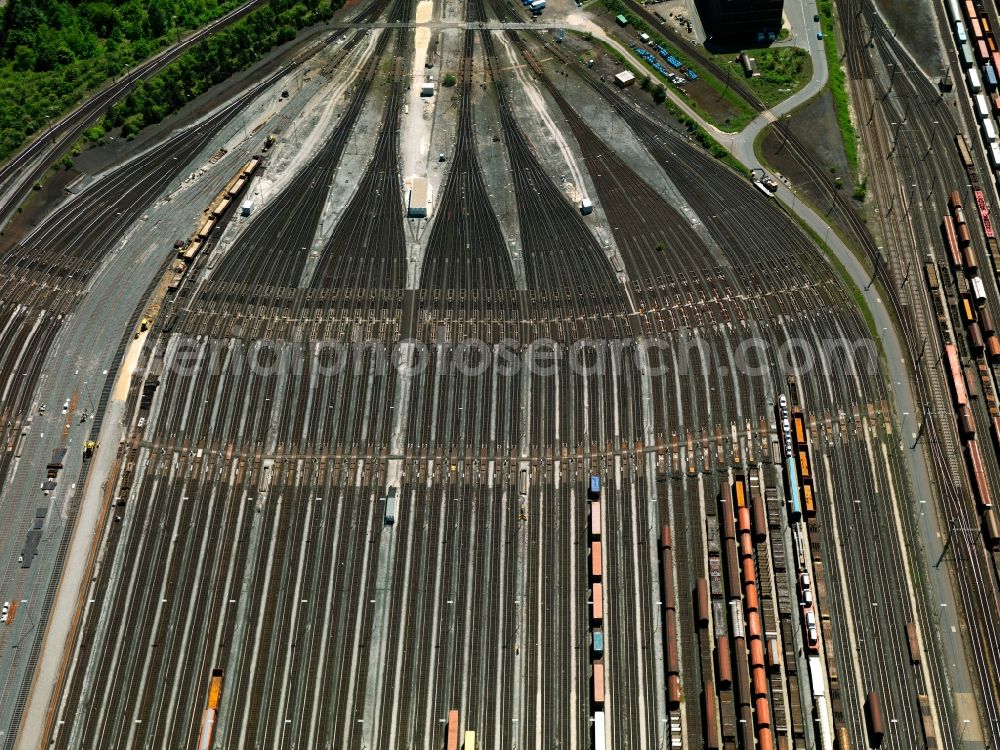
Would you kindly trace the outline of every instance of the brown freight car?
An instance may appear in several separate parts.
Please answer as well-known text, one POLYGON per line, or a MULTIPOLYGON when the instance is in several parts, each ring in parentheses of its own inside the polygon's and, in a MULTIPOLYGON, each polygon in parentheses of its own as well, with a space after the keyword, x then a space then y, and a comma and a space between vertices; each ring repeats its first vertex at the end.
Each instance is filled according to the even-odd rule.
POLYGON ((967 404, 959 408, 958 415, 959 426, 961 437, 965 440, 972 439, 975 435, 975 424, 971 409, 967 404))
POLYGON ((721 689, 729 689, 732 685, 732 667, 730 654, 729 641, 728 636, 717 636, 715 653, 716 659, 716 673, 718 684, 721 689))
POLYGON ((996 333, 990 333, 986 339, 986 354, 991 363, 997 363, 1000 359, 1000 340, 998 338, 996 333))
POLYGON ((971 322, 968 327, 969 341, 970 349, 976 356, 981 355, 985 348, 985 343, 979 325, 975 322, 971 322))
POLYGON ((702 696, 703 700, 703 717, 704 727, 705 747, 709 750, 720 750, 720 744, 716 718, 717 712, 715 692, 711 682, 707 679, 704 683, 702 696))
POLYGON ((949 261, 953 269, 957 269, 961 267, 962 263, 962 259, 958 242, 958 238, 953 219, 949 215, 945 215, 942 220, 942 233, 949 261))
POLYGON ((868 727, 869 743, 872 748, 876 748, 880 747, 884 736, 884 727, 883 720, 879 698, 876 693, 873 691, 868 693, 865 703, 865 711, 868 727))
POLYGON ((696 623, 699 628, 704 628, 708 626, 709 610, 709 598, 708 583, 705 578, 698 578, 696 582, 695 593, 695 611, 696 623))
POLYGON ((1000 523, 997 518, 997 513, 995 509, 991 508, 983 515, 983 523, 984 543, 988 549, 993 550, 1000 548, 1000 523))
POLYGON ((984 510, 992 508, 992 503, 990 490, 986 476, 981 454, 975 438, 966 441, 966 449, 970 478, 980 509, 984 510))
POLYGON ((978 311, 979 326, 984 336, 995 332, 995 330, 991 314, 988 309, 984 307, 978 311))
POLYGON ((766 698, 757 698, 755 701, 755 723, 758 729, 770 727, 771 723, 770 705, 766 698))
POLYGON ((912 664, 920 664, 921 658, 916 624, 911 622, 906 624, 905 628, 910 658, 912 664))

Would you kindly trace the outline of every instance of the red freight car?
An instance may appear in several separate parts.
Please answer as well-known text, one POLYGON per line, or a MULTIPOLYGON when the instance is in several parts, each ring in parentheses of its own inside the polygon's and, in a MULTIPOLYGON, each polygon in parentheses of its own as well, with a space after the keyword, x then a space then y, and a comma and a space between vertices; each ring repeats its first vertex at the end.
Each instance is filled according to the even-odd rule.
POLYGON ((595 708, 600 708, 604 705, 605 695, 604 670, 603 663, 598 662, 593 664, 592 679, 592 697, 595 708))
POLYGON ((603 588, 601 583, 594 583, 592 587, 591 620, 594 625, 600 625, 603 620, 603 588))
POLYGON ((991 495, 980 451, 975 438, 967 440, 966 449, 971 483, 979 505, 983 509, 988 509, 992 507, 991 495))
POLYGON ((602 576, 602 550, 600 541, 593 541, 591 544, 591 579, 594 581, 600 581, 602 576))
POLYGON ((956 269, 962 266, 962 258, 958 244, 958 240, 953 219, 948 214, 942 217, 942 232, 948 257, 952 267, 956 269))
POLYGON ((880 703, 879 699, 876 693, 873 691, 868 693, 865 705, 865 711, 868 725, 869 741, 871 747, 876 748, 880 747, 884 736, 884 727, 880 703))
POLYGON ((955 345, 951 344, 946 344, 944 348, 945 362, 945 372, 951 384, 954 399, 957 406, 960 407, 968 404, 968 395, 966 389, 961 365, 955 345))
POLYGON ((703 715, 705 743, 706 750, 719 750, 720 746, 716 721, 716 714, 717 712, 715 692, 711 682, 707 680, 704 682, 702 698, 704 706, 703 715))
POLYGON ((459 715, 458 711, 453 709, 449 711, 447 729, 447 750, 458 750, 459 746, 459 715))
POLYGON ((664 609, 675 610, 675 592, 673 574, 672 537, 669 525, 662 525, 661 530, 661 579, 664 601, 664 609))

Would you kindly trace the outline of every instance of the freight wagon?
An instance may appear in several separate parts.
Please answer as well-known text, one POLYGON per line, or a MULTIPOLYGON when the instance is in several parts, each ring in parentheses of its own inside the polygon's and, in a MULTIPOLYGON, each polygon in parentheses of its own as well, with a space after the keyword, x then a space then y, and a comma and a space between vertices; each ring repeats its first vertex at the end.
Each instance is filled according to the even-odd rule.
POLYGON ((953 219, 949 214, 942 217, 942 231, 949 260, 953 268, 958 269, 962 264, 962 259, 959 247, 953 219))
POLYGON ((449 711, 448 718, 446 740, 446 746, 447 750, 459 750, 459 715, 457 710, 453 709, 449 711))
POLYGON ((599 475, 591 475, 588 488, 588 498, 592 500, 599 500, 601 496, 601 480, 599 475))
POLYGON ((991 495, 981 454, 976 440, 973 438, 966 441, 966 452, 971 482, 979 507, 984 510, 992 507, 991 495))
POLYGON ((880 703, 879 699, 876 693, 873 691, 868 693, 865 703, 865 711, 868 728, 869 743, 872 748, 876 748, 880 747, 884 736, 884 727, 880 703))
POLYGON ((984 306, 987 300, 984 284, 980 276, 974 276, 971 280, 972 289, 977 306, 982 307, 984 306))
POLYGON ((217 668, 212 670, 206 707, 203 712, 198 744, 198 750, 208 750, 212 745, 212 740, 216 718, 221 698, 221 693, 223 674, 223 670, 217 668))
POLYGON ((956 406, 960 407, 968 404, 968 395, 966 390, 960 361, 958 356, 957 349, 954 344, 946 344, 944 349, 946 372, 951 384, 954 399, 956 406))

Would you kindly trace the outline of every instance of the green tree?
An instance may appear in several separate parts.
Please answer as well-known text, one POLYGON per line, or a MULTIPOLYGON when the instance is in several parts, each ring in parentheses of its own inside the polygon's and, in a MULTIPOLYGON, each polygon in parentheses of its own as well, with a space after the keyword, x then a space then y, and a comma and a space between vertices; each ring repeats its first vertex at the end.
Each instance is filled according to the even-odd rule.
POLYGON ((13 66, 15 71, 22 72, 32 70, 35 66, 36 57, 35 52, 31 47, 24 45, 19 45, 15 48, 13 66))
POLYGON ((667 97, 667 93, 665 87, 662 83, 658 83, 653 91, 653 98, 656 103, 659 104, 663 103, 667 97))

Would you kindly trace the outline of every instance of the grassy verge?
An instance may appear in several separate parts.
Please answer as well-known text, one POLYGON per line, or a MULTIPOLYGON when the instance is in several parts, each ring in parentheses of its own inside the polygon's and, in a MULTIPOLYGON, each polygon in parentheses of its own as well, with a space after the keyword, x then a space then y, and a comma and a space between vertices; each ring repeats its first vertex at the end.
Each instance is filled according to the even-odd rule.
POLYGON ((858 172, 857 134, 851 120, 847 90, 846 75, 840 63, 836 40, 836 20, 834 14, 832 0, 819 0, 818 4, 821 26, 824 36, 824 44, 829 72, 829 85, 848 163, 855 177, 858 172))
POLYGON ((684 126, 693 139, 715 158, 725 163, 738 172, 744 175, 749 174, 749 168, 738 160, 732 154, 693 119, 668 98, 664 104, 669 113, 684 126))
POLYGON ((747 79, 744 75, 743 69, 735 53, 722 53, 712 55, 715 63, 728 69, 732 75, 740 80, 753 91, 763 102, 769 108, 782 101, 803 87, 812 77, 813 70, 811 58, 805 50, 795 47, 777 47, 745 50, 749 57, 754 58, 760 75, 747 79))

